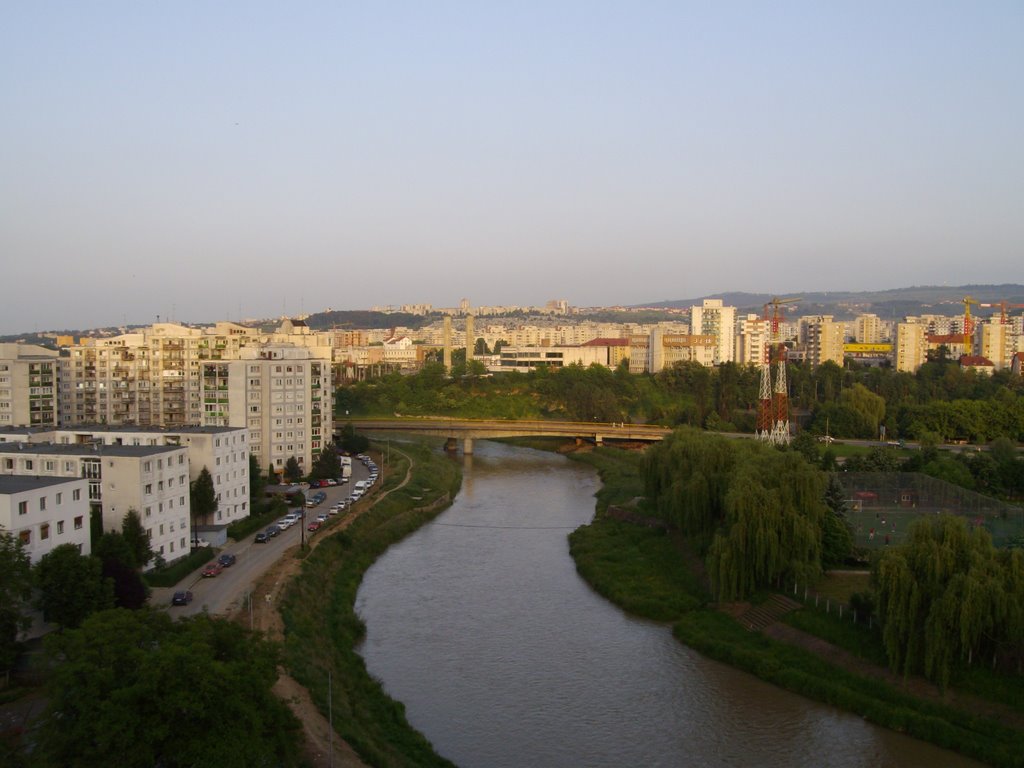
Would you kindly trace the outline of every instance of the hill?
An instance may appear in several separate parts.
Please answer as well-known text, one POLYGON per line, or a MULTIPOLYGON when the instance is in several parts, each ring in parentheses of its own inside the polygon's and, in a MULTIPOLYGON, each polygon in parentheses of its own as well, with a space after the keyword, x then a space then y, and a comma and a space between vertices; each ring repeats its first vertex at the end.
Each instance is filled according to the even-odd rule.
MULTIPOLYGON (((1002 301, 1012 304, 1024 304, 1024 285, 1016 284, 986 285, 982 283, 958 286, 918 286, 877 291, 848 292, 844 291, 795 293, 787 296, 798 296, 803 300, 790 307, 789 315, 830 314, 840 319, 849 319, 859 314, 874 313, 885 319, 900 319, 905 316, 923 314, 956 315, 963 312, 962 298, 969 296, 981 303, 995 305, 1002 301)), ((696 298, 667 301, 642 305, 654 308, 681 308, 701 304, 704 298, 721 298, 726 306, 734 306, 742 313, 760 313, 773 294, 727 292, 696 298)), ((987 315, 992 309, 983 309, 982 314, 987 315)))

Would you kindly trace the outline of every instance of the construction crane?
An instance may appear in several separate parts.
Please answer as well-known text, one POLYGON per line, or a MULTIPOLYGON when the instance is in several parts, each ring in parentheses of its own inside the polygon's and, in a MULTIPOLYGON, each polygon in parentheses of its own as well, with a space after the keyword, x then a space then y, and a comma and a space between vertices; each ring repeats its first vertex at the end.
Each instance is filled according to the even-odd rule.
POLYGON ((1013 304, 1003 300, 1003 301, 992 303, 982 303, 978 306, 989 308, 1000 307, 1000 324, 1004 326, 1007 322, 1007 309, 1024 308, 1024 304, 1013 304))
POLYGON ((964 296, 961 301, 964 305, 963 337, 964 355, 972 355, 972 347, 971 338, 973 334, 973 321, 971 315, 971 305, 979 306, 979 303, 972 296, 964 296))
POLYGON ((764 305, 764 319, 771 322, 768 347, 762 363, 756 436, 760 439, 775 444, 788 444, 791 438, 790 431, 785 348, 779 336, 779 329, 785 305, 794 304, 803 299, 797 297, 785 299, 775 297, 764 305), (771 366, 773 362, 777 364, 776 378, 773 386, 771 372, 771 366), (770 318, 769 307, 772 309, 770 318))

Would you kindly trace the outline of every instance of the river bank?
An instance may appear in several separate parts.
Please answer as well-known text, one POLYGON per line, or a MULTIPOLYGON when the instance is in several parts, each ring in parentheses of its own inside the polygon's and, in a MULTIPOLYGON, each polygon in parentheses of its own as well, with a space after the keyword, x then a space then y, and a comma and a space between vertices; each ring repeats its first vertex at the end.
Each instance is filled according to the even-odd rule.
POLYGON ((345 530, 322 539, 302 562, 299 575, 281 585, 279 610, 282 624, 285 663, 292 678, 305 689, 321 714, 332 719, 335 732, 368 764, 379 766, 453 766, 435 753, 429 741, 407 723, 402 704, 390 698, 370 674, 356 649, 365 635, 365 627, 354 611, 355 598, 364 572, 390 546, 438 515, 449 505, 460 487, 461 475, 458 467, 431 442, 413 442, 391 447, 392 467, 387 477, 409 477, 399 488, 398 482, 385 479, 384 490, 388 495, 378 500, 345 530))
POLYGON ((605 449, 570 454, 574 459, 594 465, 602 477, 595 521, 570 535, 571 552, 581 576, 600 594, 634 615, 672 623, 674 635, 685 644, 707 656, 739 668, 776 685, 860 715, 867 720, 997 766, 1024 766, 1018 746, 1024 742, 1024 730, 1005 723, 1019 721, 1019 713, 997 702, 987 709, 991 712, 1005 708, 1004 717, 978 715, 978 708, 952 696, 929 698, 913 695, 920 681, 885 682, 884 668, 867 675, 864 662, 843 665, 835 663, 835 648, 819 639, 816 652, 744 628, 732 617, 711 604, 699 574, 699 561, 684 541, 668 533, 615 520, 606 514, 610 504, 633 505, 643 491, 640 454, 605 449))

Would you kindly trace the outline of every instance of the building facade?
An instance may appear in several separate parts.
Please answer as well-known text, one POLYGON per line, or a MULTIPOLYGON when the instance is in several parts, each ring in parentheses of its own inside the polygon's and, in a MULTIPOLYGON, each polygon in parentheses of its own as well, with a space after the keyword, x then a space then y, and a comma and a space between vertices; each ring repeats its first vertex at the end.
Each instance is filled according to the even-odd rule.
POLYGON ((735 337, 736 307, 724 306, 722 299, 704 299, 701 306, 693 306, 691 310, 691 318, 690 331, 693 335, 713 336, 715 340, 714 364, 735 361, 735 337))
POLYGON ((190 552, 191 529, 188 448, 177 446, 86 445, 39 443, 2 443, 0 447, 0 475, 86 479, 90 515, 104 531, 120 530, 124 516, 131 510, 138 512, 155 554, 170 562, 190 552))
POLYGON ((64 544, 74 544, 84 556, 90 554, 90 509, 88 495, 88 480, 80 478, 21 476, 9 474, 0 476, 0 532, 10 532, 22 543, 32 562, 36 563, 54 548, 64 544))
POLYGON ((244 350, 239 360, 203 363, 201 367, 203 412, 203 424, 207 426, 244 427, 249 430, 249 448, 264 469, 272 464, 280 474, 289 458, 295 457, 304 473, 308 471, 332 435, 333 397, 331 374, 331 360, 315 357, 309 348, 280 344, 244 350))
POLYGON ((0 343, 0 427, 41 426, 56 426, 59 414, 60 361, 57 352, 35 345, 16 343, 0 343))

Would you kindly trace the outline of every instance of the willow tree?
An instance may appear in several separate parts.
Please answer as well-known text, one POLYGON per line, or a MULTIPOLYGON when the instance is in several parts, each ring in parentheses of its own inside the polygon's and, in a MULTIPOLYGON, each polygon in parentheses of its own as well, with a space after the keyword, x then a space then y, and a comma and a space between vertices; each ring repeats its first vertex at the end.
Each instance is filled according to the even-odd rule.
POLYGON ((742 597, 759 588, 787 579, 811 580, 820 574, 822 531, 827 511, 824 501, 824 476, 795 453, 778 451, 758 444, 748 443, 735 449, 742 458, 734 467, 725 501, 725 515, 721 527, 712 540, 707 559, 708 571, 714 591, 720 600, 730 600, 742 597))
POLYGON ((736 445, 724 438, 685 428, 676 431, 662 443, 650 449, 646 469, 646 492, 649 497, 656 500, 659 514, 669 523, 689 535, 697 537, 699 543, 704 547, 724 516, 726 495, 728 491, 731 471, 737 459, 736 445))
POLYGON ((904 674, 920 672, 945 687, 953 667, 959 663, 971 664, 980 654, 995 655, 1002 638, 1008 638, 1011 629, 1024 635, 1024 628, 1018 624, 1020 611, 1013 603, 1015 596, 1024 594, 1024 565, 1019 558, 1008 558, 997 553, 987 532, 980 528, 970 532, 962 517, 942 516, 932 519, 919 519, 910 526, 907 544, 884 551, 873 568, 873 579, 879 600, 879 613, 883 626, 883 638, 891 668, 904 674))

